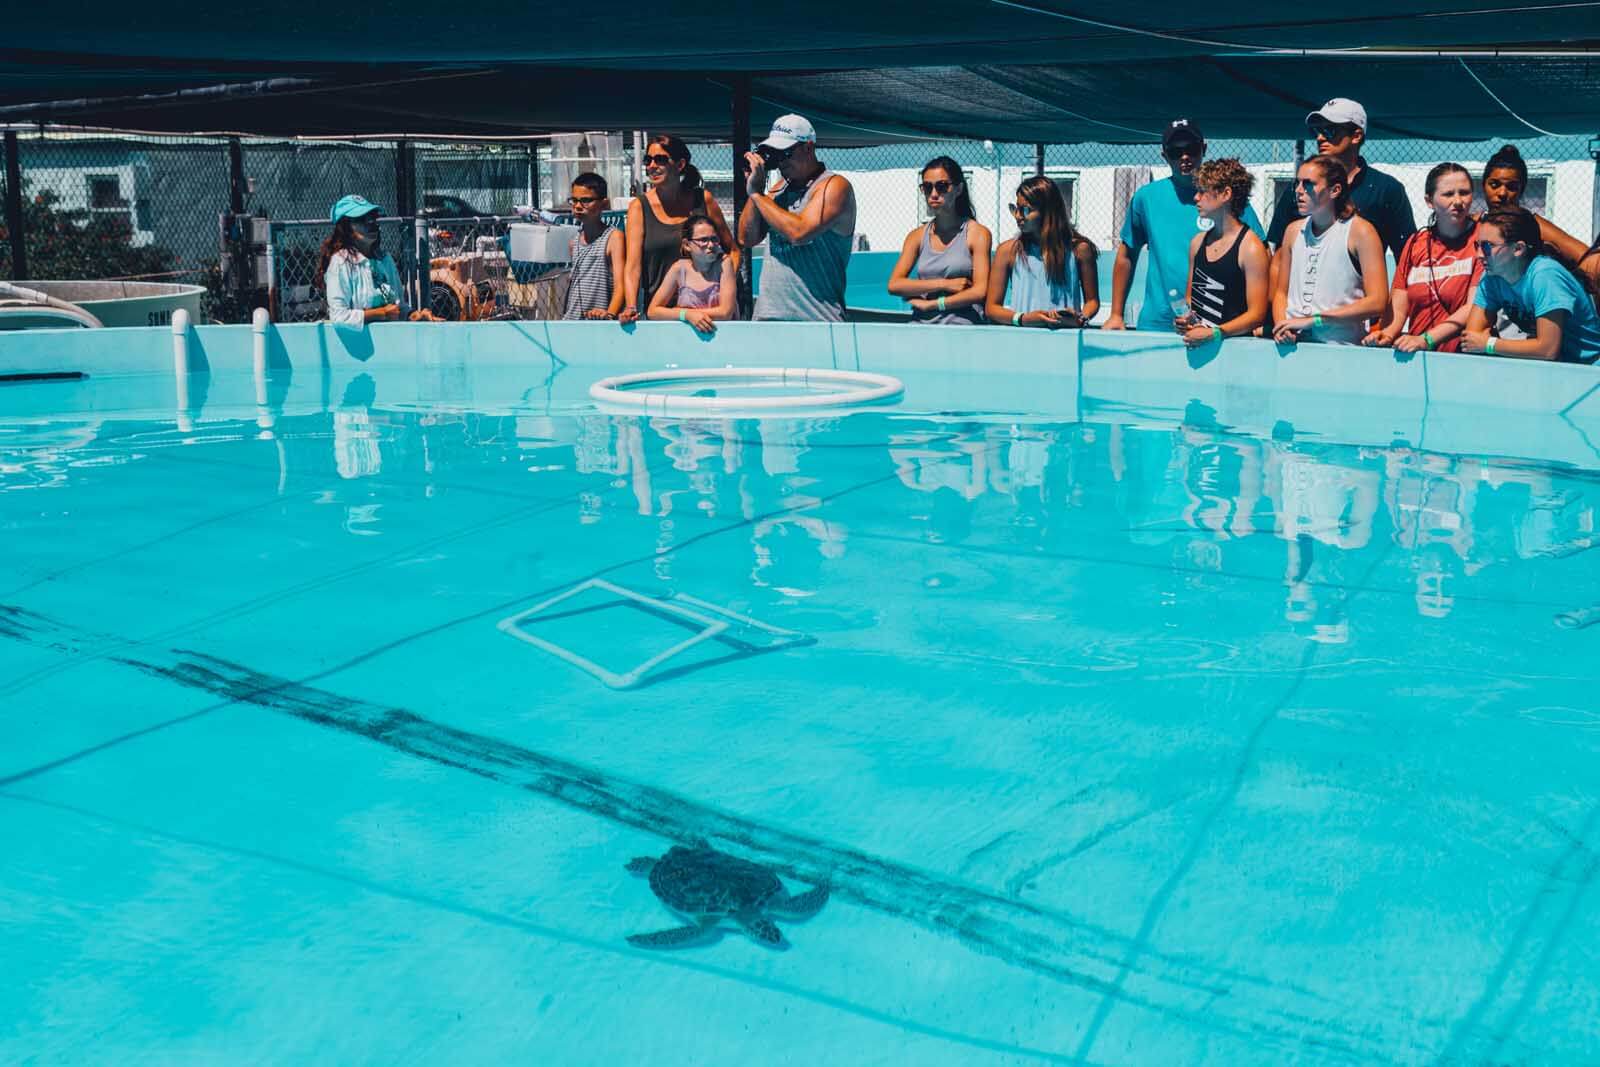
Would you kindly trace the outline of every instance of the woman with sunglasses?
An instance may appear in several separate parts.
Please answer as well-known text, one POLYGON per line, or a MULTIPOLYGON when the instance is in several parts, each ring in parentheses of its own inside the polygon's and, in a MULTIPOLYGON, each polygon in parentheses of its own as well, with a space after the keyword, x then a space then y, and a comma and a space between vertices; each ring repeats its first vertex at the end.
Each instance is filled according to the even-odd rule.
POLYGON ((1413 353, 1421 349, 1457 351, 1472 305, 1472 298, 1484 270, 1476 242, 1477 223, 1471 214, 1473 186, 1469 172, 1462 165, 1448 161, 1435 166, 1425 178, 1425 201, 1432 211, 1431 222, 1408 240, 1397 262, 1391 290, 1387 323, 1364 337, 1363 345, 1394 348, 1401 353, 1413 353))
POLYGON ((949 156, 940 156, 927 163, 921 173, 920 189, 931 219, 908 234, 887 286, 889 293, 908 301, 913 322, 938 324, 978 324, 983 322, 983 305, 986 300, 992 234, 977 222, 960 164, 949 156))
POLYGON ((1519 358, 1591 363, 1600 357, 1600 322, 1591 293, 1571 272, 1545 253, 1538 217, 1520 208, 1501 209, 1488 212, 1477 226, 1478 247, 1484 262, 1484 275, 1476 293, 1461 344, 1461 351, 1519 358), (1490 334, 1491 317, 1502 311, 1528 336, 1520 340, 1490 334))
POLYGON ((1289 224, 1272 265, 1274 340, 1282 344, 1305 342, 1356 344, 1368 333, 1368 322, 1382 315, 1386 302, 1387 278, 1383 244, 1375 227, 1356 212, 1345 167, 1326 153, 1306 160, 1298 169, 1295 189, 1297 208, 1302 217, 1289 224))
MULTIPOLYGON (((1487 211, 1521 207, 1521 201, 1528 185, 1528 167, 1515 145, 1506 144, 1494 153, 1487 162, 1482 176, 1483 196, 1487 211)), ((1541 215, 1533 214, 1539 225, 1544 253, 1562 262, 1569 270, 1586 260, 1589 251, 1581 241, 1541 215)), ((1600 257, 1587 272, 1593 278, 1600 278, 1600 257)))
POLYGON ((318 273, 323 282, 329 318, 336 326, 358 330, 370 322, 408 319, 412 321, 436 321, 430 310, 411 311, 393 258, 382 249, 378 220, 382 210, 361 196, 352 194, 340 198, 332 207, 329 217, 335 228, 321 246, 318 273))
POLYGON ((1059 187, 1046 176, 1034 176, 1020 183, 1011 211, 1019 229, 1019 236, 999 245, 989 277, 985 311, 991 323, 1052 329, 1084 326, 1099 310, 1096 247, 1072 228, 1059 187))
MULTIPOLYGON (((683 225, 692 214, 704 214, 712 223, 725 247, 733 248, 733 235, 714 196, 705 188, 699 170, 693 166, 687 144, 671 134, 657 134, 649 139, 643 159, 648 189, 629 204, 625 227, 626 245, 625 288, 628 304, 617 318, 626 323, 638 318, 681 253, 681 234, 683 225)), ((737 267, 737 251, 730 253, 737 267)))

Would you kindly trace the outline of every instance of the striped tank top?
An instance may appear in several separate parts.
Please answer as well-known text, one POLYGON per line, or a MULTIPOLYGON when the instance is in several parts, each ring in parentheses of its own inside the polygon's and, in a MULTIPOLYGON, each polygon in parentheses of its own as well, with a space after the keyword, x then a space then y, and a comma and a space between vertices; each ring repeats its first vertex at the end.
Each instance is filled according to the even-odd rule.
MULTIPOLYGON (((830 228, 818 234, 806 244, 793 244, 774 230, 769 230, 769 248, 763 264, 753 318, 759 320, 843 321, 846 269, 853 243, 853 234, 841 234, 830 228)), ((787 185, 773 198, 779 206, 797 214, 802 213, 813 195, 827 184, 833 173, 825 167, 808 186, 796 193, 787 185)))
POLYGON ((593 242, 585 243, 581 232, 573 237, 569 243, 569 256, 571 263, 569 282, 562 318, 566 320, 580 319, 591 309, 605 309, 609 307, 613 291, 613 281, 607 253, 609 242, 617 230, 608 224, 593 242))

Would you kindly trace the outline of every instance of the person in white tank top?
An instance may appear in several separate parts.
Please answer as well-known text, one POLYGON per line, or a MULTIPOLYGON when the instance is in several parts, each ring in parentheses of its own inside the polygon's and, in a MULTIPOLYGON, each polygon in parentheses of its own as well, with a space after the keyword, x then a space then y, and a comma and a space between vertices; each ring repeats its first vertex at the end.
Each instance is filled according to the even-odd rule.
POLYGON ((1296 203, 1302 217, 1290 224, 1273 262, 1273 339, 1282 344, 1309 342, 1359 344, 1368 331, 1368 323, 1383 314, 1388 283, 1382 243, 1375 228, 1357 214, 1349 201, 1349 184, 1343 165, 1325 155, 1302 162, 1297 174, 1296 203))

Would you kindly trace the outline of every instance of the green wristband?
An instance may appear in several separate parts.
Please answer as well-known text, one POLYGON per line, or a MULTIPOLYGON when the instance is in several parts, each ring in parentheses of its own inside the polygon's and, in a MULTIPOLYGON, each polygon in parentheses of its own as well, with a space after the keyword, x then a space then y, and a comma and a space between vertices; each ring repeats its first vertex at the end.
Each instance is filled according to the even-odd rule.
POLYGON ((1315 313, 1312 318, 1312 323, 1313 327, 1320 329, 1324 327, 1324 320, 1321 313, 1315 313))
POLYGON ((1435 350, 1437 342, 1430 331, 1425 331, 1422 335, 1425 346, 1428 350, 1435 350))
POLYGON ((1211 339, 1215 342, 1219 342, 1225 337, 1220 326, 1213 326, 1211 330, 1211 339))
POLYGON ((1496 345, 1498 338, 1494 337, 1490 337, 1487 341, 1485 347, 1485 353, 1491 355, 1496 355, 1496 345))
POLYGON ((937 308, 940 312, 944 312, 946 309, 946 295, 940 295, 937 300, 937 308))
POLYGON ((677 313, 677 318, 679 322, 687 322, 686 311, 681 309, 677 313))
POLYGON ((1011 321, 1013 326, 1021 326, 1021 322, 1024 312, 1018 311, 1014 313, 1011 321))

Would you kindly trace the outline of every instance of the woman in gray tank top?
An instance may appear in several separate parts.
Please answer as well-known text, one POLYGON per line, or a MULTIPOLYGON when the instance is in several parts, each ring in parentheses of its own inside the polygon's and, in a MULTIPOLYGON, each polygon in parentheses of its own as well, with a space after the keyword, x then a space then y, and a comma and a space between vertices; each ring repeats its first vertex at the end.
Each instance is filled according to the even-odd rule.
POLYGON ((887 287, 889 293, 908 301, 914 322, 937 324, 980 324, 985 321, 983 310, 987 290, 992 234, 976 220, 961 168, 954 159, 943 155, 928 162, 921 172, 920 188, 931 219, 907 235, 887 287))

